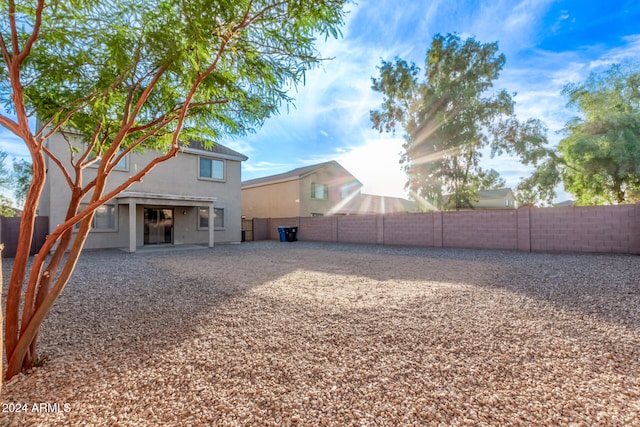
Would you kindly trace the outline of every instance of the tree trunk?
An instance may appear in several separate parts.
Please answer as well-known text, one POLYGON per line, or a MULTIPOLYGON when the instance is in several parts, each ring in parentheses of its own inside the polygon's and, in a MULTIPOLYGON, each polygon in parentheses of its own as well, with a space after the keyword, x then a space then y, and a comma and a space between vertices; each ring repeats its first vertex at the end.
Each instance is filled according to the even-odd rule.
MULTIPOLYGON (((3 369, 3 339, 0 339, 0 396, 2 391, 3 369)), ((0 243, 0 295, 2 295, 3 286, 2 267, 2 254, 4 245, 0 243)), ((3 313, 1 301, 0 299, 0 331, 4 330, 3 329, 3 324, 2 313, 3 313)))
POLYGON ((618 204, 624 204, 625 202, 625 192, 622 188, 622 181, 617 181, 616 179, 613 186, 613 190, 615 194, 616 200, 618 204))

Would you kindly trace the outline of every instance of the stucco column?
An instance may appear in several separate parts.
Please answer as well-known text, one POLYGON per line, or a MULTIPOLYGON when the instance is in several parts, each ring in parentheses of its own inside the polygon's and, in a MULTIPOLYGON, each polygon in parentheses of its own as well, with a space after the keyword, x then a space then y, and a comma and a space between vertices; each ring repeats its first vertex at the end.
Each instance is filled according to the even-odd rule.
POLYGON ((213 246, 214 248, 214 204, 212 203, 207 207, 209 208, 208 221, 208 234, 209 232, 208 241, 208 247, 212 248, 213 246))
POLYGON ((136 223, 136 201, 129 201, 129 253, 136 253, 136 228, 137 230, 136 223))

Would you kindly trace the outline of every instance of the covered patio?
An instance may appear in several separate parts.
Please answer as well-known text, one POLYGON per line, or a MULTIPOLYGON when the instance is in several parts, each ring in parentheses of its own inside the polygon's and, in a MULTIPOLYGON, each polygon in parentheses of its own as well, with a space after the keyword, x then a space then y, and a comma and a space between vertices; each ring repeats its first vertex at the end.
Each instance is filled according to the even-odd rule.
POLYGON ((132 253, 136 252, 138 247, 149 245, 167 244, 174 245, 174 208, 183 208, 183 215, 187 212, 186 208, 199 210, 205 208, 207 213, 208 247, 214 247, 214 211, 215 197, 192 196, 135 192, 125 192, 115 199, 119 205, 128 205, 128 228, 129 232, 128 247, 128 252, 132 253), (142 240, 140 238, 140 230, 138 223, 143 222, 142 240), (142 221, 139 220, 139 207, 143 207, 142 221))

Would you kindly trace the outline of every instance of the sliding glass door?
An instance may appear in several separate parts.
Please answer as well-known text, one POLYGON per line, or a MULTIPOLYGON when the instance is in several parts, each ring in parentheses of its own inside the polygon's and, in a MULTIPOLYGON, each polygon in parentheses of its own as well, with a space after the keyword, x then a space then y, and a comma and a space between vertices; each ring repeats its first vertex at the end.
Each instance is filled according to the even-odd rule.
POLYGON ((173 209, 159 208, 144 208, 144 245, 163 244, 173 244, 173 209))

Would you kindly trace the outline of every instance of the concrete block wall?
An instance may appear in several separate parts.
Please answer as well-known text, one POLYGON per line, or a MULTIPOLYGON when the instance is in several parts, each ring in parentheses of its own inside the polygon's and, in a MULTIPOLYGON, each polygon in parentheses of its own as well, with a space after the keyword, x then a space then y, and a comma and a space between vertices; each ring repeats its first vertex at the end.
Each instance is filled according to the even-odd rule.
POLYGON ((351 216, 344 216, 338 217, 337 225, 338 231, 338 241, 344 243, 351 243, 374 244, 378 244, 378 219, 376 215, 355 215, 351 216))
POLYGON ((253 240, 257 241, 262 240, 270 240, 269 235, 269 225, 270 219, 266 218, 253 218, 252 222, 253 230, 253 240))
POLYGON ((260 240, 262 236, 272 240, 279 240, 277 226, 299 226, 298 240, 350 243, 496 249, 543 252, 576 252, 640 254, 640 203, 633 205, 585 207, 523 208, 516 210, 487 210, 386 215, 310 217, 306 218, 276 218, 254 221, 255 240, 260 240))
POLYGON ((299 227, 300 223, 300 217, 292 217, 290 218, 273 218, 269 219, 269 225, 268 230, 269 240, 280 240, 279 234, 278 227, 282 226, 291 227, 299 227))
POLYGON ((441 220, 441 213, 430 213, 426 214, 414 214, 388 215, 383 218, 384 232, 383 243, 389 245, 433 246, 441 246, 441 226, 439 227, 440 239, 435 238, 437 231, 435 225, 436 220, 441 220))
POLYGON ((338 216, 325 216, 321 217, 300 217, 300 226, 298 236, 299 240, 330 242, 337 242, 338 238, 338 216))
POLYGON ((551 209, 531 209, 531 251, 538 251, 605 252, 610 253, 640 253, 640 204, 633 205, 576 207, 566 207, 551 209))
POLYGON ((477 248, 500 249, 517 249, 518 245, 517 224, 517 210, 478 210, 472 211, 448 212, 443 215, 443 247, 477 248))
POLYGON ((531 208, 522 208, 517 210, 516 224, 517 248, 518 251, 531 252, 531 223, 530 219, 531 215, 531 208))

